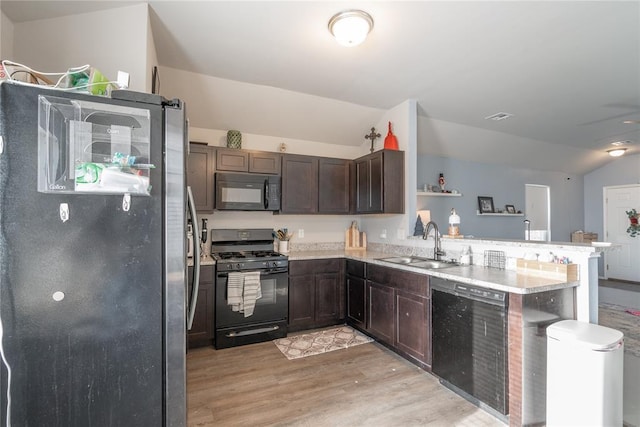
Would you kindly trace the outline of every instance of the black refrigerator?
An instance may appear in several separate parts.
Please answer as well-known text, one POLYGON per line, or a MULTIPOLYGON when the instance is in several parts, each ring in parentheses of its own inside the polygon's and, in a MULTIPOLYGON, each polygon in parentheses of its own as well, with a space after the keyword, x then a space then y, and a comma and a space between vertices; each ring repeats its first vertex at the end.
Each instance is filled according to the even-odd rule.
POLYGON ((181 426, 186 424, 185 340, 186 332, 186 208, 185 165, 186 133, 184 103, 155 95, 115 90, 109 98, 4 82, 0 84, 0 417, 3 426, 181 426))

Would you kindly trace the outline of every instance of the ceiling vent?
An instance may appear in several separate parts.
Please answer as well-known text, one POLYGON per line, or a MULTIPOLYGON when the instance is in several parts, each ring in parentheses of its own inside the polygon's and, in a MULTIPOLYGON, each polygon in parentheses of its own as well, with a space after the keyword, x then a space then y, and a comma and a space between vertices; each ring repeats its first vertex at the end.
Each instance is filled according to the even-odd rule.
POLYGON ((486 120, 500 121, 511 117, 514 115, 512 114, 503 112, 499 112, 489 116, 485 117, 486 120))

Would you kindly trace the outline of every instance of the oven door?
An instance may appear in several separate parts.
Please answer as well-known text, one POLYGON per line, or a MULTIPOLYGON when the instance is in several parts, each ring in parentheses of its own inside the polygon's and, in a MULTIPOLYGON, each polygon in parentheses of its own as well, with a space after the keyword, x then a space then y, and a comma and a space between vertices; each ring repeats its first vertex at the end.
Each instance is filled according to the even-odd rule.
POLYGON ((232 311, 231 307, 227 302, 227 292, 228 272, 218 272, 216 278, 216 308, 215 312, 216 348, 224 348, 269 340, 286 336, 287 331, 288 307, 288 273, 284 271, 275 272, 263 271, 261 275, 260 283, 262 296, 256 302, 253 314, 246 318, 244 313, 232 311))

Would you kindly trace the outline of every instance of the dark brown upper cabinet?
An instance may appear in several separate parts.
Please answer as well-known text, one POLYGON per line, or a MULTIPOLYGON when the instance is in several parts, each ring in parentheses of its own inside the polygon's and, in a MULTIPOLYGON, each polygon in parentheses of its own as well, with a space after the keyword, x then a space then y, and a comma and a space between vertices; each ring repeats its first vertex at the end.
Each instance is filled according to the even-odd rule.
POLYGON ((223 171, 246 172, 254 173, 271 174, 279 175, 281 171, 281 155, 278 153, 242 150, 227 148, 218 148, 216 156, 216 171, 223 171))
POLYGON ((318 208, 318 213, 325 214, 348 214, 350 206, 349 190, 350 174, 349 161, 344 159, 324 158, 319 158, 319 169, 318 208))
POLYGON ((393 150, 382 150, 354 160, 353 197, 353 206, 355 213, 361 214, 374 213, 404 213, 404 152, 393 150))
POLYGON ((312 214, 318 212, 318 158, 310 156, 284 154, 282 164, 282 189, 281 212, 288 214, 312 214))
POLYGON ((284 155, 282 166, 282 203, 281 212, 289 214, 349 214, 349 160, 299 155, 284 155))
POLYGON ((197 212, 213 212, 214 206, 214 179, 215 157, 215 147, 211 147, 204 144, 196 143, 189 143, 190 151, 187 160, 187 185, 191 187, 197 212))

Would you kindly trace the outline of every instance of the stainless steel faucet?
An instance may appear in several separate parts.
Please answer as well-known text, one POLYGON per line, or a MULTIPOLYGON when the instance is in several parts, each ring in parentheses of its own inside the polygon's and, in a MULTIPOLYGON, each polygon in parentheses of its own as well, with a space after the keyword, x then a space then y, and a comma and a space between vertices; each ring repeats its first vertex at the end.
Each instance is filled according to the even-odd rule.
POLYGON ((434 255, 433 260, 440 260, 440 256, 445 254, 441 249, 441 244, 440 237, 437 224, 433 221, 429 221, 426 225, 424 230, 423 239, 426 240, 428 236, 429 229, 432 226, 434 230, 434 238, 435 242, 434 251, 434 255))

